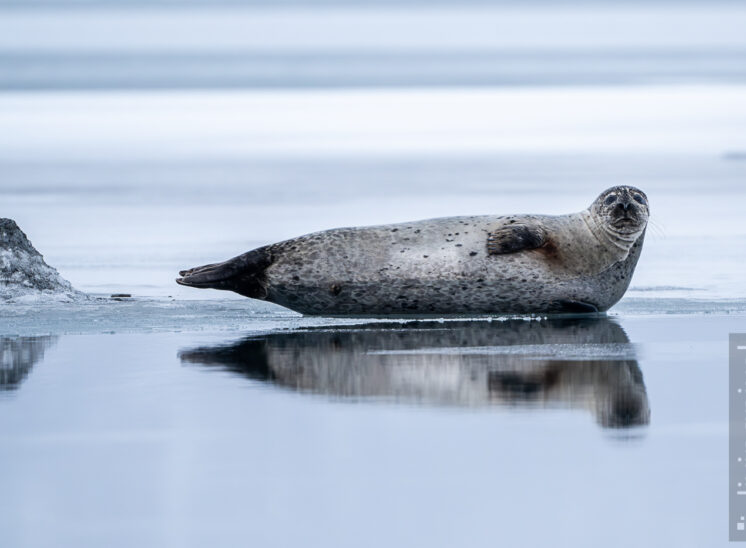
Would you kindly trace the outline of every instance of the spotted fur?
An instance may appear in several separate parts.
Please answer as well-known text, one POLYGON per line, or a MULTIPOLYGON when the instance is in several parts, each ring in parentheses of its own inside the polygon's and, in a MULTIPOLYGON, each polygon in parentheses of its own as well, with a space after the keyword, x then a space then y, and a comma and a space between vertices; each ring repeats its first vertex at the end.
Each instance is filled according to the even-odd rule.
POLYGON ((389 225, 328 230, 265 246, 225 262, 183 271, 179 284, 232 290, 250 297, 264 299, 303 313, 333 315, 535 313, 605 311, 622 297, 630 281, 641 251, 648 216, 647 197, 635 187, 615 187, 602 193, 586 211, 560 216, 530 215, 452 217, 389 225), (634 196, 644 197, 645 204, 639 203, 634 196), (607 203, 613 194, 615 203, 607 203))

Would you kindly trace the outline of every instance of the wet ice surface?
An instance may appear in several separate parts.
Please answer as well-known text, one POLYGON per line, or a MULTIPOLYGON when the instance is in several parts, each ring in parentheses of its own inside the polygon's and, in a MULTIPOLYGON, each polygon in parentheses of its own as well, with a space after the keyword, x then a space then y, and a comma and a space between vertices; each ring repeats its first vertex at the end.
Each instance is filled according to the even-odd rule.
MULTIPOLYGON (((337 318, 304 316, 272 304, 243 300, 181 300, 150 298, 115 300, 100 296, 83 303, 15 303, 11 305, 0 305, 0 334, 21 335, 157 332, 205 332, 226 333, 326 326, 335 327, 371 322, 385 322, 393 319, 384 317, 363 317, 337 318)), ((746 317, 746 302, 742 299, 703 300, 626 298, 608 313, 611 318, 650 316, 690 317, 693 322, 704 321, 711 316, 727 316, 736 319, 746 317)), ((398 323, 405 323, 414 319, 441 320, 447 322, 462 320, 485 320, 503 321, 511 316, 459 316, 441 318, 422 316, 394 318, 398 323)))

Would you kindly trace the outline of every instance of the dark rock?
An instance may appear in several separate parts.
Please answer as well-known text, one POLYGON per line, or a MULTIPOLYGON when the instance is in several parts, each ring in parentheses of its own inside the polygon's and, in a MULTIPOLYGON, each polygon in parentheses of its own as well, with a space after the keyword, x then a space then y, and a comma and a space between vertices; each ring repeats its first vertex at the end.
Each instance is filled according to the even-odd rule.
POLYGON ((44 261, 43 257, 34 247, 25 234, 12 219, 0 218, 0 300, 11 300, 21 297, 40 295, 60 296, 66 299, 85 298, 84 294, 74 289, 70 283, 60 276, 58 272, 44 261))

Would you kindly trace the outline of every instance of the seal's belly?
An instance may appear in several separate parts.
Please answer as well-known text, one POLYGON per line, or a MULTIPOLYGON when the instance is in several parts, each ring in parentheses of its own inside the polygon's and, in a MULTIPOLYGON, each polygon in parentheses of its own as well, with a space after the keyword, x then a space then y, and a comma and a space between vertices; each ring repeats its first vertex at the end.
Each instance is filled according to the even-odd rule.
POLYGON ((444 253, 420 246, 415 254, 411 251, 382 255, 373 263, 369 254, 362 260, 338 257, 333 261, 335 268, 329 268, 329 256, 318 266, 306 264, 274 269, 270 274, 269 300, 301 312, 316 314, 455 314, 508 312, 515 313, 554 311, 562 300, 587 300, 587 286, 561 268, 554 267, 542 249, 489 258, 483 248, 479 251, 466 247, 462 250, 444 253))
POLYGON ((421 280, 399 280, 384 288, 378 283, 355 282, 347 284, 332 285, 329 289, 317 286, 273 286, 267 300, 303 313, 340 315, 353 314, 436 314, 547 313, 564 311, 569 302, 585 302, 589 300, 583 288, 572 284, 564 286, 540 286, 533 283, 513 283, 476 285, 454 280, 441 280, 425 283, 421 280))

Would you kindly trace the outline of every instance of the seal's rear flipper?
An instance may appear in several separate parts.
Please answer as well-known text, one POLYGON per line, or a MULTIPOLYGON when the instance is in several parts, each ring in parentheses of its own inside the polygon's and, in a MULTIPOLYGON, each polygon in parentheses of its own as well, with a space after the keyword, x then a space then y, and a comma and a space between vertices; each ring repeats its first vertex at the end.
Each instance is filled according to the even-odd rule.
POLYGON ((267 296, 265 270, 272 262, 271 254, 266 246, 251 251, 224 262, 206 265, 179 272, 183 277, 175 279, 178 284, 198 288, 209 288, 234 291, 242 295, 253 298, 263 299, 267 296))

